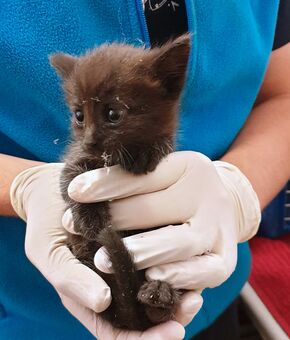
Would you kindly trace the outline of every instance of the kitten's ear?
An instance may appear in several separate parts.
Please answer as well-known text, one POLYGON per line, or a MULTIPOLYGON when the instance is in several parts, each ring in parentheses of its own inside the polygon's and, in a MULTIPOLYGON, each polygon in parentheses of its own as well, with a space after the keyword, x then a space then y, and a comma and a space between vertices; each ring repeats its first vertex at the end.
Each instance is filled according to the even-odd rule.
POLYGON ((52 66, 56 69, 57 73, 64 79, 66 79, 72 72, 75 66, 77 59, 77 58, 70 55, 68 54, 61 53, 57 54, 54 54, 49 56, 49 60, 51 65, 52 66))
POLYGON ((184 84, 185 78, 191 43, 190 42, 190 34, 184 34, 176 39, 167 43, 159 48, 154 49, 151 51, 157 53, 153 61, 152 71, 153 69, 154 78, 158 77, 158 79, 164 87, 168 95, 173 99, 178 98, 182 90, 184 84))

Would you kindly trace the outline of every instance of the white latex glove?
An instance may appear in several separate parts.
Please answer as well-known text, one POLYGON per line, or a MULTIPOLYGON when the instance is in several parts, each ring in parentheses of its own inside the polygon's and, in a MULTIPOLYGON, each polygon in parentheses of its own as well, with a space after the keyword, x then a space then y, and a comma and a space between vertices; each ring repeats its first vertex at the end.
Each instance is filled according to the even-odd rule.
MULTIPOLYGON (((184 338, 184 329, 181 324, 173 321, 150 329, 143 333, 139 332, 128 332, 113 328, 107 323, 102 321, 95 312, 100 312, 107 308, 111 301, 110 289, 100 276, 77 260, 68 249, 65 242, 66 234, 61 222, 65 206, 60 193, 59 184, 60 175, 63 165, 54 163, 34 167, 24 171, 17 176, 11 186, 11 202, 16 212, 23 220, 27 221, 27 225, 25 241, 25 248, 26 254, 29 259, 55 288, 66 308, 95 336, 102 340, 116 339, 120 340, 124 339, 170 339, 175 340, 184 338)), ((197 309, 196 305, 200 305, 201 301, 194 296, 189 299, 191 303, 184 306, 190 310, 197 309)))
MULTIPOLYGON (((145 272, 148 280, 163 280, 169 282, 175 288, 191 290, 199 290, 220 285, 234 272, 237 260, 237 243, 248 240, 256 233, 261 215, 257 196, 247 178, 233 165, 219 161, 213 162, 203 154, 187 151, 172 153, 159 164, 155 171, 143 176, 135 176, 122 170, 118 165, 107 169, 99 169, 85 173, 75 178, 69 186, 69 195, 75 200, 81 202, 96 202, 106 200, 112 200, 110 204, 113 225, 120 230, 141 229, 157 226, 170 225, 165 227, 125 238, 124 242, 133 256, 138 269, 150 268, 145 272)), ((102 248, 95 255, 95 264, 101 271, 110 272, 110 264, 102 248)), ((64 224, 68 230, 73 231, 73 224, 68 210, 64 217, 64 224)))

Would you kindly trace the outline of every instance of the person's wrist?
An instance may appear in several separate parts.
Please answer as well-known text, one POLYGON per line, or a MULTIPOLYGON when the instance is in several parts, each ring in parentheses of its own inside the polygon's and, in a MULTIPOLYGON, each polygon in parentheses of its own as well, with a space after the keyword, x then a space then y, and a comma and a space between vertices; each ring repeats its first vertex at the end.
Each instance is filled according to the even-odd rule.
POLYGON ((214 161, 213 163, 220 177, 224 184, 231 193, 235 203, 237 214, 238 223, 237 238, 238 242, 244 242, 252 238, 257 233, 261 218, 261 211, 258 197, 250 182, 247 177, 243 174, 239 168, 232 164, 222 161, 214 161))
MULTIPOLYGON (((50 172, 64 165, 60 163, 50 163, 46 164, 43 164, 26 169, 18 174, 14 179, 10 187, 10 199, 11 205, 18 216, 25 221, 27 220, 26 209, 25 205, 26 199, 25 198, 29 196, 28 192, 30 187, 35 183, 41 175, 45 173, 50 172)), ((41 187, 38 188, 41 190, 41 187)))

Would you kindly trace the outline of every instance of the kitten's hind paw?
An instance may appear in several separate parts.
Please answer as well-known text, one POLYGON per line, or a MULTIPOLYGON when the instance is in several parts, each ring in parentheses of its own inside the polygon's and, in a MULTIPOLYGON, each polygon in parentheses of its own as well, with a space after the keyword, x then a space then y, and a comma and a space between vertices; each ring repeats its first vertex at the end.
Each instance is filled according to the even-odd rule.
POLYGON ((176 310, 180 299, 180 294, 177 290, 172 288, 168 283, 161 281, 150 281, 152 282, 147 282, 142 285, 138 293, 138 299, 142 304, 146 305, 145 310, 148 317, 153 323, 158 323, 167 321, 173 319, 176 310))

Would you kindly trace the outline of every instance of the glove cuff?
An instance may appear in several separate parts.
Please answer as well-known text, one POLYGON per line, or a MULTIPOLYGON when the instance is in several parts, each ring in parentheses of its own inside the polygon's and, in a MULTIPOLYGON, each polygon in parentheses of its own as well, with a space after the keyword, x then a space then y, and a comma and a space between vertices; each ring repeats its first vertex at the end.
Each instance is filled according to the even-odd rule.
MULTIPOLYGON (((52 167, 54 169, 64 165, 60 163, 49 163, 51 164, 46 164, 33 167, 25 170, 18 174, 13 181, 10 188, 10 199, 12 207, 19 217, 25 221, 27 220, 26 209, 25 202, 29 195, 29 190, 27 190, 31 183, 35 182, 39 176, 39 174, 47 171, 51 171, 52 167)), ((38 190, 42 190, 41 186, 38 190)))
POLYGON ((214 164, 222 180, 227 187, 233 195, 237 207, 237 211, 239 223, 238 238, 238 242, 244 242, 250 239, 257 233, 261 219, 261 212, 259 200, 256 193, 253 188, 250 182, 247 178, 237 167, 232 164, 226 162, 220 161, 213 161, 214 164))

